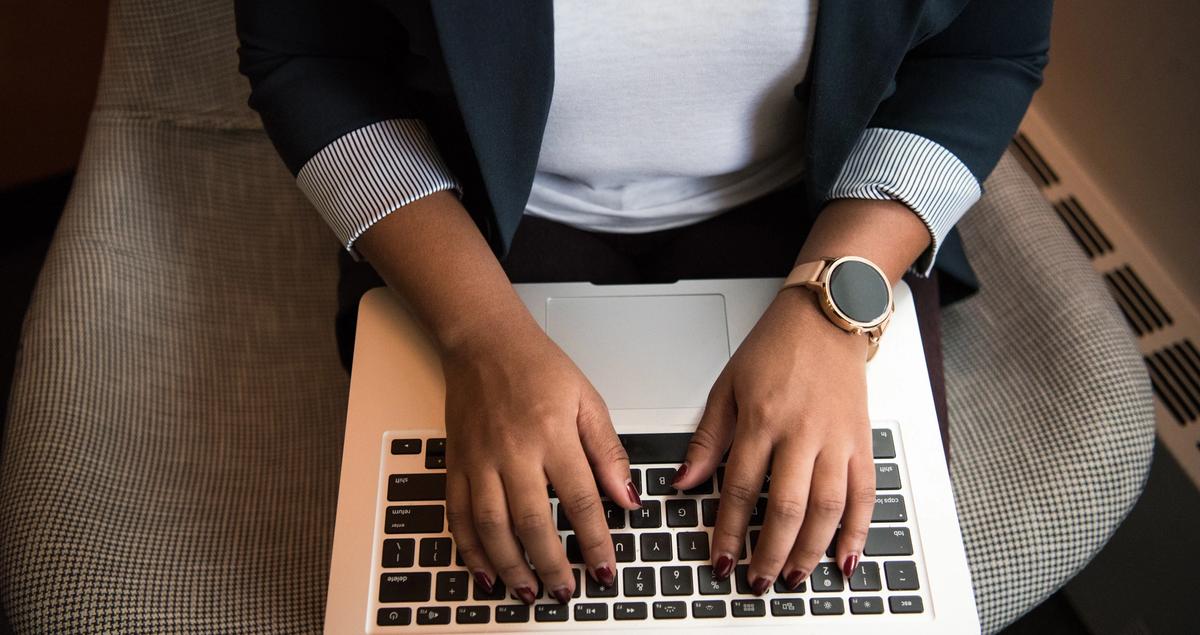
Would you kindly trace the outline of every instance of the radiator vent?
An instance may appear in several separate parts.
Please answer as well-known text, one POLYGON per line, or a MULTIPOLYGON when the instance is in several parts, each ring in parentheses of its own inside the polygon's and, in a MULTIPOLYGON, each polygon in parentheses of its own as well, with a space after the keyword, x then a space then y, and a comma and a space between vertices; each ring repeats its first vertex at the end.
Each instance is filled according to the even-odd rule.
POLYGON ((1110 291, 1129 325, 1139 337, 1174 324, 1172 317, 1128 264, 1107 273, 1104 276, 1110 291))
POLYGON ((1059 200, 1053 204, 1053 208, 1067 227, 1074 238, 1091 259, 1112 252, 1114 248, 1112 243, 1076 198, 1072 195, 1059 200))
POLYGON ((1200 416, 1200 354, 1189 338, 1160 349, 1145 357, 1154 390, 1160 401, 1178 424, 1183 425, 1197 421, 1200 416))
POLYGON ((1043 187, 1047 187, 1060 182, 1057 174, 1023 132, 1018 132, 1010 144, 1020 164, 1033 180, 1043 187))

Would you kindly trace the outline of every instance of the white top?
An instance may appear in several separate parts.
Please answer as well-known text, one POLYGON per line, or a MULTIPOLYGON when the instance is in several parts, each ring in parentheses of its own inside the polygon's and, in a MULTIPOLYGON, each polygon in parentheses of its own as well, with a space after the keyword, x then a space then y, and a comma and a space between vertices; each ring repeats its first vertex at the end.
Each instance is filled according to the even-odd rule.
POLYGON ((697 4, 686 0, 657 0, 653 3, 606 0, 554 1, 555 48, 554 90, 536 173, 526 212, 587 230, 628 233, 654 231, 696 223, 797 180, 803 171, 804 108, 793 96, 794 86, 804 78, 812 48, 817 2, 780 3, 762 0, 697 4))

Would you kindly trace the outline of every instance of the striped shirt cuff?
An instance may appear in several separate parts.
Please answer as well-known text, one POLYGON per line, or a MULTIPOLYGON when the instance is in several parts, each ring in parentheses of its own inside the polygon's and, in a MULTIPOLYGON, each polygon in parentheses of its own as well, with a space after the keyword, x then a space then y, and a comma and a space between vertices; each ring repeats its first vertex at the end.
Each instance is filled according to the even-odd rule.
POLYGON ((849 198, 898 201, 909 207, 925 224, 931 233, 931 245, 914 263, 912 271, 925 277, 930 274, 938 250, 946 236, 955 224, 980 197, 982 192, 980 185, 968 168, 946 148, 922 136, 894 129, 868 128, 858 140, 826 199, 849 198))
POLYGON ((326 146, 304 164, 297 176, 298 185, 347 249, 357 258, 354 243, 363 232, 396 209, 438 191, 453 189, 461 193, 461 189, 439 154, 423 122, 418 119, 390 119, 362 127, 343 135, 326 146))

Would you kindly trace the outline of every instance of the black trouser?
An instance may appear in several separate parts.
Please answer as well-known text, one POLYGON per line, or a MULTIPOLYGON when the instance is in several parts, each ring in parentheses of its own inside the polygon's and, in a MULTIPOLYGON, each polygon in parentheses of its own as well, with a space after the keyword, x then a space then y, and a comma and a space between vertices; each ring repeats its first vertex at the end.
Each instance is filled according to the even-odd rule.
MULTIPOLYGON (((772 193, 707 221, 682 228, 639 234, 614 234, 583 231, 549 220, 526 215, 516 233, 509 253, 502 265, 512 283, 588 281, 599 284, 667 283, 682 279, 765 277, 786 277, 810 228, 812 220, 796 208, 803 197, 797 186, 772 193)), ((937 277, 921 278, 905 275, 914 297, 943 443, 948 456, 948 438, 941 342, 941 318, 937 277)), ((338 343, 344 366, 350 367, 358 302, 364 292, 384 283, 367 263, 356 263, 343 252, 339 285, 338 343)))

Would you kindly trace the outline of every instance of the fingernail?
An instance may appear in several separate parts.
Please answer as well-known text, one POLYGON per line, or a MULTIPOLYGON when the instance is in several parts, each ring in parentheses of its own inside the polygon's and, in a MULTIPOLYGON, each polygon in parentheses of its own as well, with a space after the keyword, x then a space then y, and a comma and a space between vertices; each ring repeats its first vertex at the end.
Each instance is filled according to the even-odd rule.
POLYGON ((845 559, 843 563, 842 570, 844 576, 848 578, 851 576, 859 561, 859 556, 856 554, 850 554, 845 559))
POLYGON ((642 503, 634 485, 631 480, 627 479, 626 484, 627 493, 630 500, 635 506, 641 507, 642 503))
POLYGON ((756 578, 752 585, 752 592, 757 596, 763 595, 771 584, 771 580, 765 577, 759 576, 761 577, 756 578))
POLYGON ((730 556, 722 554, 718 559, 714 568, 714 575, 720 580, 722 580, 729 577, 733 567, 733 561, 730 556))
POLYGON ((615 580, 613 570, 606 564, 601 564, 594 569, 592 577, 606 587, 612 587, 615 580))
POLYGON ((807 576, 806 573, 801 570, 796 570, 786 576, 785 583, 790 590, 795 591, 805 580, 807 576))
POLYGON ((561 604, 568 604, 571 596, 570 591, 564 586, 559 586, 552 590, 550 594, 561 604))
POLYGON ((474 572, 474 576, 477 586, 481 586, 490 594, 493 590, 493 582, 489 576, 483 570, 478 570, 474 572))
POLYGON ((683 462, 679 467, 674 475, 672 479, 672 485, 676 484, 684 478, 688 472, 689 466, 687 462, 683 462))
POLYGON ((515 591, 520 600, 527 605, 532 605, 535 601, 535 596, 533 591, 527 586, 520 586, 515 591))

